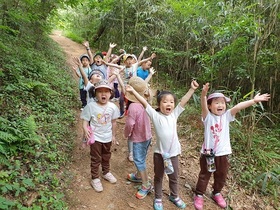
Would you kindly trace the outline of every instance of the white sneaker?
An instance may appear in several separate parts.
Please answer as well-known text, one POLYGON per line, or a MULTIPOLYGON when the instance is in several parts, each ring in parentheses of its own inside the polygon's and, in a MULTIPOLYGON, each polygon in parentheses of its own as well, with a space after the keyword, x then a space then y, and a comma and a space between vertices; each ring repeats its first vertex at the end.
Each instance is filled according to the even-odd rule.
POLYGON ((103 178, 111 183, 112 183, 112 184, 117 182, 117 179, 109 172, 105 175, 103 175, 103 178))
POLYGON ((102 192, 103 191, 103 187, 101 182, 100 179, 96 178, 97 179, 93 179, 91 182, 92 187, 93 187, 96 192, 102 192))

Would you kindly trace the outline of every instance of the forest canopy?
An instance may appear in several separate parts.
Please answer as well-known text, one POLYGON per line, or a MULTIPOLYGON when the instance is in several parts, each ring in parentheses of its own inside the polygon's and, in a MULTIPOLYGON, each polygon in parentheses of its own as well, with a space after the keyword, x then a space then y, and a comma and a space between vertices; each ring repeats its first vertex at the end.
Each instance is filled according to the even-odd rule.
POLYGON ((257 92, 269 92, 273 96, 268 106, 271 112, 279 112, 280 107, 279 90, 279 32, 279 1, 232 1, 204 1, 200 0, 182 1, 175 0, 153 1, 149 0, 139 1, 119 1, 109 0, 107 1, 84 1, 75 7, 69 7, 59 13, 55 20, 63 29, 82 39, 88 40, 98 49, 106 50, 110 42, 117 43, 119 47, 135 54, 139 54, 143 46, 148 46, 150 52, 157 52, 158 58, 154 64, 157 71, 165 76, 166 84, 187 85, 192 78, 197 78, 201 83, 210 82, 213 89, 237 91, 243 96, 247 94, 251 96, 257 92), (174 80, 169 79, 171 75, 174 80))

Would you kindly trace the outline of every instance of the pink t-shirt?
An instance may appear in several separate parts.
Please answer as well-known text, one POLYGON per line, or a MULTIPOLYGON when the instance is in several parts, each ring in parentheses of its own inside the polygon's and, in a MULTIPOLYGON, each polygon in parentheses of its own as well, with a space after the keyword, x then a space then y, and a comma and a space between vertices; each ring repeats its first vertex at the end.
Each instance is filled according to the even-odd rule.
POLYGON ((125 137, 134 142, 143 142, 152 138, 151 125, 149 117, 141 103, 131 103, 129 106, 128 110, 128 114, 126 118, 126 120, 124 132, 125 137))

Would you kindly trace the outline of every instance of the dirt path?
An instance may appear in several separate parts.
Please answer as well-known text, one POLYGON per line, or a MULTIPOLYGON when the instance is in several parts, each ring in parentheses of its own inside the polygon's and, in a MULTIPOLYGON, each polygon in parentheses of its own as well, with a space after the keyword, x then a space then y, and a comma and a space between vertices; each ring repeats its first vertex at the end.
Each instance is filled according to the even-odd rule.
MULTIPOLYGON (((123 128, 125 119, 118 120, 118 130, 117 135, 120 145, 112 147, 111 171, 118 180, 116 184, 111 184, 104 180, 101 180, 103 185, 104 191, 100 193, 94 191, 90 184, 90 165, 89 148, 81 149, 81 139, 82 135, 81 122, 79 118, 80 112, 77 107, 76 117, 77 121, 76 125, 77 135, 76 142, 74 143, 72 163, 68 163, 72 181, 66 193, 70 210, 94 209, 101 210, 122 210, 131 209, 144 210, 153 209, 153 205, 154 193, 149 194, 145 199, 141 200, 136 199, 135 196, 137 185, 126 180, 127 173, 135 172, 135 168, 133 164, 127 160, 127 143, 123 136, 123 128)), ((197 180, 197 176, 199 171, 198 154, 196 151, 198 139, 187 137, 181 139, 183 154, 180 161, 181 164, 179 186, 181 198, 187 203, 187 209, 194 209, 193 204, 193 193, 190 187, 193 188, 197 180), (187 182, 187 188, 185 185, 187 182)), ((260 199, 257 195, 252 196, 246 195, 245 191, 236 186, 233 178, 229 174, 228 186, 222 191, 227 197, 227 201, 233 209, 274 209, 261 203, 260 199)), ((58 32, 54 32, 50 37, 57 42, 66 53, 67 63, 70 69, 72 56, 78 56, 86 52, 83 46, 74 42, 69 39, 64 37, 58 32)), ((170 210, 177 209, 172 203, 168 201, 168 190, 167 179, 165 179, 163 188, 164 192, 163 203, 165 210, 170 210)), ((219 209, 209 197, 210 191, 209 186, 205 197, 204 210, 212 210, 219 209)), ((151 146, 148 156, 148 172, 150 177, 153 178, 152 157, 153 148, 151 146)), ((78 88, 77 90, 77 98, 78 96, 78 88)))

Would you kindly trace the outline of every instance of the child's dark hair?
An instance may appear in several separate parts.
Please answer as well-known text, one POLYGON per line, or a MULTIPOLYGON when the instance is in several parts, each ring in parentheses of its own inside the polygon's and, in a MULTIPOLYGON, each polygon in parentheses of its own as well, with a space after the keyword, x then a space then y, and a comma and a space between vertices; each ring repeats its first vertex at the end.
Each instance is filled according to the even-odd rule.
POLYGON ((177 99, 176 95, 169 91, 160 91, 158 89, 156 93, 157 97, 157 102, 158 108, 156 108, 156 111, 160 111, 160 110, 159 106, 162 99, 164 97, 167 95, 172 95, 174 99, 175 104, 177 104, 177 99))
POLYGON ((126 104, 125 109, 128 110, 128 109, 130 105, 131 104, 135 102, 133 102, 129 100, 128 100, 126 104))
POLYGON ((89 95, 89 98, 94 98, 95 96, 95 88, 93 85, 88 91, 89 95))

